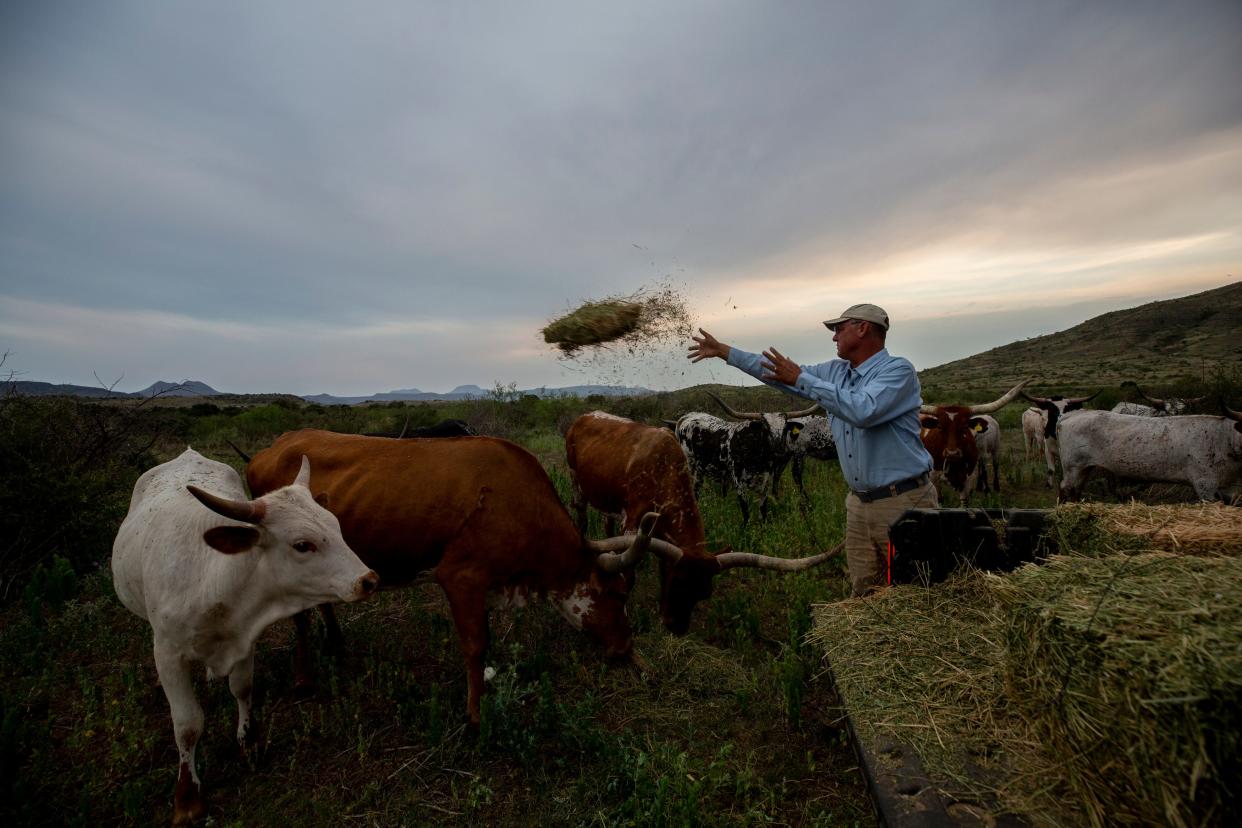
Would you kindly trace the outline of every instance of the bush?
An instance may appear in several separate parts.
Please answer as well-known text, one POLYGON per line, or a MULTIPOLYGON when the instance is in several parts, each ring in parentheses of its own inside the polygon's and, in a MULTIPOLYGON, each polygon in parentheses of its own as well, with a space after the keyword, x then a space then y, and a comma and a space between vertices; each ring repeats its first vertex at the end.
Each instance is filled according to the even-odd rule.
POLYGON ((156 463, 151 450, 159 437, 176 432, 181 418, 172 413, 139 411, 144 404, 128 406, 54 398, 8 395, 0 403, 0 603, 12 600, 41 565, 60 572, 58 583, 64 580, 64 565, 81 574, 95 569, 108 557, 117 528, 126 513, 133 484, 141 472, 156 463), (58 555, 64 564, 52 563, 58 555))

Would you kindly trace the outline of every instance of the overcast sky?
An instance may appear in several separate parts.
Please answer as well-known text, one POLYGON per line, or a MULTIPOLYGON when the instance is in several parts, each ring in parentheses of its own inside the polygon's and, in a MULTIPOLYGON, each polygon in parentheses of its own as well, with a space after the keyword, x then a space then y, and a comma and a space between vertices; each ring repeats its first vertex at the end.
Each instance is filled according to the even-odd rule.
POLYGON ((1242 278, 1242 2, 1216 2, 667 2, 71 2, 10 0, 0 7, 0 350, 23 379, 142 388, 156 380, 202 379, 221 391, 362 394, 405 388, 444 391, 460 384, 558 386, 597 382, 665 388, 744 379, 722 363, 686 363, 683 342, 656 353, 566 361, 540 339, 540 328, 580 302, 672 282, 697 322, 724 341, 755 351, 772 344, 803 363, 835 355, 822 320, 861 300, 883 305, 894 320, 888 347, 923 368, 1073 325, 1102 312, 1210 289, 1242 278))

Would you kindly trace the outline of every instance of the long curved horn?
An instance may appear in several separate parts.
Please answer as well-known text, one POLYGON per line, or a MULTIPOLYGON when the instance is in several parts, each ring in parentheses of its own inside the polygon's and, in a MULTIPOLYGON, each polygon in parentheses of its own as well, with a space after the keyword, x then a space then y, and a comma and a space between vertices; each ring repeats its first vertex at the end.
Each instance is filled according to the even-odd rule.
POLYGON ((243 452, 231 441, 226 438, 225 440, 234 450, 241 458, 243 462, 248 464, 250 462, 251 458, 243 452))
POLYGON ((641 519, 638 532, 633 538, 620 537, 606 539, 602 541, 588 541, 586 545, 599 553, 595 563, 605 572, 616 573, 636 566, 651 544, 651 534, 660 515, 655 512, 648 512, 641 519), (624 552, 616 552, 618 548, 624 549, 624 552))
POLYGON ((1027 400, 1040 406, 1051 402, 1051 399, 1047 397, 1041 397, 1028 395, 1024 390, 1020 395, 1027 400))
POLYGON ((186 489, 207 508, 226 518, 253 524, 260 524, 265 516, 266 504, 262 500, 242 501, 235 501, 226 499, 203 490, 193 485, 187 485, 186 489))
POLYGON ((1067 404, 1080 404, 1089 401, 1100 394, 1101 390, 1098 390, 1090 395, 1083 397, 1074 397, 1067 400, 1067 404))
POLYGON ((1016 385, 1000 398, 988 404, 974 405, 969 407, 969 414, 988 414, 996 411, 1008 404, 1015 399, 1024 386, 1031 382, 1033 378, 1027 378, 1016 385))
POLYGON ((819 565, 844 550, 844 542, 826 552, 804 558, 788 559, 751 553, 729 552, 718 554, 715 558, 721 570, 740 567, 749 567, 788 572, 804 570, 819 565))
POLYGON ((819 403, 816 403, 809 408, 802 410, 791 412, 786 412, 785 416, 790 419, 801 417, 810 416, 821 407, 819 403))
POLYGON ((1164 408, 1166 405, 1166 400, 1151 397, 1142 391, 1136 384, 1135 388, 1137 392, 1143 399, 1147 400, 1160 408, 1164 408))
POLYGON ((933 414, 937 411, 937 406, 929 404, 921 404, 920 407, 920 414, 933 414))
POLYGON ((1221 407, 1226 417, 1232 420, 1242 422, 1242 411, 1236 411, 1229 408, 1222 398, 1221 401, 1221 407))
POLYGON ((725 403, 712 392, 706 392, 708 396, 714 400, 729 414, 737 419, 752 420, 762 420, 762 415, 756 412, 738 412, 725 403))
POLYGON ((407 413, 403 427, 397 438, 398 439, 403 439, 408 429, 410 418, 410 414, 407 413))

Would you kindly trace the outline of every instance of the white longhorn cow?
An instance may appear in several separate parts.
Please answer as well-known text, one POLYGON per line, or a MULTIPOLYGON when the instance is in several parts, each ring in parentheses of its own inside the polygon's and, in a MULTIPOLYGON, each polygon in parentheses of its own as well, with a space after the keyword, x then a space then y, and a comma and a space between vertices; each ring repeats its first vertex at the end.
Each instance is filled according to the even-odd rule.
POLYGON ((1105 411, 1079 411, 1062 417, 1058 432, 1059 450, 1062 467, 1061 500, 1077 499, 1093 471, 1105 471, 1117 478, 1149 482, 1187 483, 1201 500, 1228 499, 1242 487, 1242 413, 1225 408, 1226 416, 1194 415, 1154 418, 1142 418, 1105 411))
POLYGON ((1037 407, 1031 407, 1024 411, 1021 419, 1024 438, 1025 458, 1029 461, 1045 454, 1045 442, 1044 433, 1047 426, 1047 413, 1037 407))
POLYGON ((226 676, 238 706, 237 738, 244 751, 250 733, 255 640, 271 623, 323 602, 356 600, 373 594, 379 577, 359 560, 343 539, 337 519, 310 495, 310 466, 305 457, 295 483, 254 500, 249 499, 235 470, 187 448, 178 458, 146 471, 135 484, 129 509, 113 545, 112 568, 115 590, 124 605, 152 626, 155 666, 170 707, 180 764, 175 792, 173 824, 183 824, 200 819, 206 813, 194 758, 205 719, 191 680, 191 663, 204 663, 208 678, 226 676))
POLYGON ((990 415, 984 414, 977 417, 981 422, 973 426, 978 454, 977 465, 978 474, 977 481, 977 490, 983 492, 989 491, 989 486, 986 464, 990 461, 993 482, 991 490, 998 494, 1000 490, 998 467, 1001 439, 999 422, 990 415))

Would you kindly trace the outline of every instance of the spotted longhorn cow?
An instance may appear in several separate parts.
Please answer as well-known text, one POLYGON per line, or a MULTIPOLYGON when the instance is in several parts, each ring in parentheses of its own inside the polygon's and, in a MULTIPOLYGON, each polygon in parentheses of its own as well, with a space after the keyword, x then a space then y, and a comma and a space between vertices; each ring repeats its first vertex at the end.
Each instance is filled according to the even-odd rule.
POLYGON ((251 501, 235 469, 187 449, 180 457, 146 471, 135 484, 129 510, 118 531, 111 560, 114 587, 123 605, 152 626, 155 668, 169 704, 180 765, 174 798, 173 824, 188 824, 206 815, 195 758, 205 719, 191 677, 191 664, 205 663, 208 678, 227 676, 238 710, 237 740, 244 751, 256 731, 251 716, 255 643, 264 630, 276 621, 324 601, 354 601, 373 594, 379 579, 347 546, 336 518, 313 499, 307 487, 311 469, 305 457, 297 456, 286 483, 251 501))
POLYGON ((400 439, 427 438, 440 438, 466 436, 476 436, 477 432, 467 423, 460 419, 446 419, 429 426, 409 428, 409 417, 407 416, 400 432, 365 432, 364 436, 386 437, 400 439))
POLYGON ((980 415, 993 413, 1011 402, 1030 380, 1019 383, 999 398, 987 404, 967 405, 939 405, 925 404, 920 407, 920 436, 933 461, 932 479, 936 481, 944 478, 958 494, 962 504, 966 504, 975 486, 979 455, 976 435, 990 426, 980 415))
POLYGON ((1059 452, 1063 472, 1060 493, 1061 500, 1077 500, 1092 473, 1099 471, 1123 480, 1190 484, 1200 500, 1229 500, 1242 490, 1242 413, 1223 406, 1224 416, 1195 415, 1155 418, 1141 418, 1104 411, 1077 411, 1062 417, 1058 431, 1059 452))
POLYGON ((831 430, 831 421, 828 416, 813 415, 790 419, 790 426, 786 431, 786 452, 778 458, 774 471, 773 484, 773 495, 776 494, 785 466, 790 465, 793 479, 805 501, 809 499, 803 481, 803 469, 808 458, 826 461, 837 461, 837 449, 831 430))
POLYGON ((1140 397, 1151 405, 1141 403, 1124 401, 1118 403, 1111 409, 1112 413, 1124 414, 1134 416, 1157 417, 1182 415, 1186 410, 1188 405, 1202 401, 1205 397, 1187 398, 1156 398, 1148 396, 1134 382, 1126 382, 1123 386, 1133 386, 1140 397))
MULTIPOLYGON (((649 546, 668 556, 680 550, 650 536, 655 514, 643 519, 637 535, 589 542, 582 537, 537 458, 518 445, 492 437, 397 441, 307 429, 281 435, 272 446, 256 454, 245 472, 253 492, 268 492, 290 478, 297 457, 306 455, 314 465, 313 490, 324 493, 347 541, 390 587, 405 586, 429 571, 446 594, 465 658, 468 682, 467 710, 471 723, 480 721, 489 603, 522 603, 537 596, 549 599, 571 625, 599 641, 609 657, 632 657, 633 635, 624 607, 633 583, 633 568, 649 546)), ((299 683, 309 683, 308 657, 295 657, 299 683)), ((306 653, 304 636, 299 635, 299 654, 306 653)))
POLYGON ((578 417, 565 433, 566 455, 575 483, 575 497, 580 529, 585 529, 586 507, 591 506, 607 515, 623 515, 626 531, 634 530, 643 514, 654 511, 661 515, 656 536, 669 541, 672 547, 652 550, 660 562, 660 610, 662 622, 668 630, 679 636, 687 631, 694 606, 711 595, 715 575, 734 567, 754 567, 783 571, 800 571, 829 559, 827 553, 794 560, 725 550, 715 553, 709 551, 685 453, 673 435, 663 428, 645 425, 598 410, 578 417))
POLYGON ((787 434, 791 427, 790 421, 811 414, 818 409, 818 405, 793 412, 738 412, 709 391, 709 396, 740 422, 732 422, 701 412, 693 412, 683 415, 675 424, 674 431, 688 458, 696 489, 707 479, 714 479, 736 492, 744 524, 749 520, 749 495, 759 497, 761 516, 766 514, 778 463, 787 455, 787 434))

